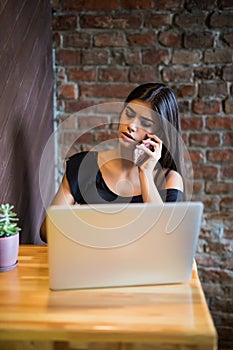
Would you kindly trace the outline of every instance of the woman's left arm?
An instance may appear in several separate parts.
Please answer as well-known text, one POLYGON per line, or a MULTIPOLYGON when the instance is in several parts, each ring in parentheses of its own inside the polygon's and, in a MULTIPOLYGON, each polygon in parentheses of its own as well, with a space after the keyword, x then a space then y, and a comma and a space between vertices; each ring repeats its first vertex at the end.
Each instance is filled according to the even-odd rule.
POLYGON ((155 184, 153 175, 152 171, 151 173, 146 172, 139 168, 139 176, 141 187, 142 196, 144 204, 145 203, 154 203, 161 204, 164 202, 163 201, 155 184))
MULTIPOLYGON (((139 169, 139 176, 141 184, 141 188, 142 192, 143 202, 153 203, 157 203, 159 204, 164 202, 161 197, 154 181, 153 173, 148 173, 139 169)), ((177 171, 171 170, 166 178, 166 182, 163 190, 167 190, 167 195, 165 201, 169 201, 168 202, 181 200, 184 188, 183 187, 183 181, 181 176, 177 171)))
POLYGON ((138 168, 139 172, 139 177, 141 188, 143 202, 154 203, 159 203, 157 204, 164 203, 159 193, 154 181, 154 169, 157 163, 161 157, 162 149, 162 140, 155 135, 148 134, 148 139, 144 140, 141 145, 137 146, 137 148, 142 150, 148 155, 148 159, 138 168), (146 144, 151 146, 153 150, 149 149, 146 144))
MULTIPOLYGON (((162 151, 162 140, 155 135, 148 134, 149 140, 145 140, 141 145, 136 147, 144 150, 147 154, 148 158, 139 168, 139 177, 141 186, 142 196, 144 202, 155 203, 164 203, 161 197, 154 181, 154 169, 157 163, 161 157, 162 151), (153 151, 147 148, 144 143, 149 143, 153 147, 153 151)), ((178 191, 183 192, 183 181, 181 176, 177 171, 171 170, 166 178, 165 189, 173 189, 178 191)))

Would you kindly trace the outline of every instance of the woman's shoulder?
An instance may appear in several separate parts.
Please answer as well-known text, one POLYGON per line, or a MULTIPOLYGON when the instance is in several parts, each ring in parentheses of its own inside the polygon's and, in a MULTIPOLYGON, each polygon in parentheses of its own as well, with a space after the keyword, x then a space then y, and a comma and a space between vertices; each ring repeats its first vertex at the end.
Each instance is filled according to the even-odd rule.
POLYGON ((176 170, 170 169, 164 169, 164 173, 165 179, 166 180, 164 185, 166 189, 170 189, 169 188, 173 189, 177 189, 181 191, 183 191, 183 180, 181 175, 176 170))
POLYGON ((66 171, 67 177, 71 178, 72 176, 76 177, 78 172, 80 172, 81 167, 82 169, 82 173, 87 171, 94 171, 98 166, 97 161, 97 157, 98 153, 97 152, 87 151, 83 151, 74 154, 67 159, 66 162, 66 171))
POLYGON ((168 168, 159 168, 161 169, 156 169, 155 172, 154 176, 155 182, 158 188, 162 190, 163 189, 177 189, 181 191, 183 191, 183 182, 182 177, 176 170, 168 168))
POLYGON ((82 161, 87 155, 89 159, 90 158, 97 158, 97 152, 91 151, 83 151, 73 154, 70 156, 66 158, 66 162, 69 163, 76 163, 82 161))

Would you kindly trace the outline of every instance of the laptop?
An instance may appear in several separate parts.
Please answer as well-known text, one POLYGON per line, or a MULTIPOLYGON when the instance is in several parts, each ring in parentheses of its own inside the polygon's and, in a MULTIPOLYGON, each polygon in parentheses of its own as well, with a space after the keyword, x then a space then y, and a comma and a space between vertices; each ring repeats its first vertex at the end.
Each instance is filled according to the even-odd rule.
POLYGON ((175 203, 165 203, 161 205, 145 203, 75 205, 71 206, 52 206, 47 209, 47 224, 49 268, 49 286, 51 290, 60 290, 144 285, 187 283, 191 279, 193 262, 195 255, 204 205, 200 202, 177 202, 175 203))

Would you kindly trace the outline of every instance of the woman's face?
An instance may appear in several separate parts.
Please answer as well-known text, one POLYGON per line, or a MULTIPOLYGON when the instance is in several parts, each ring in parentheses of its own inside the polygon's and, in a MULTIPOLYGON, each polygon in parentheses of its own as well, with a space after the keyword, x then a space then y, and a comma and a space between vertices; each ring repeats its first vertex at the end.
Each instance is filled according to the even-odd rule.
POLYGON ((147 138, 147 134, 157 134, 160 128, 159 124, 160 118, 158 114, 152 109, 152 105, 150 103, 139 100, 134 100, 129 102, 124 109, 121 114, 120 122, 118 130, 118 135, 120 142, 125 144, 134 145, 139 142, 146 138, 147 138))

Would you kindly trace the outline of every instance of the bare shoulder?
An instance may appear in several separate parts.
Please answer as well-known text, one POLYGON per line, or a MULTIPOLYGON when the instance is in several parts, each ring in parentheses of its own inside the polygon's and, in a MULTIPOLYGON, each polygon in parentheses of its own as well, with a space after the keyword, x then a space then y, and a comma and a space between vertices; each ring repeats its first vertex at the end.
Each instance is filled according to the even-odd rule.
POLYGON ((74 199, 72 195, 68 180, 66 176, 67 175, 64 175, 60 186, 52 202, 53 205, 73 205, 74 203, 74 199))
POLYGON ((167 176, 166 179, 166 183, 165 188, 167 189, 172 188, 177 189, 181 191, 183 191, 183 181, 182 177, 177 171, 173 170, 171 170, 167 176))

